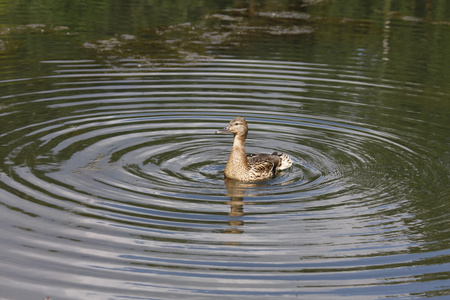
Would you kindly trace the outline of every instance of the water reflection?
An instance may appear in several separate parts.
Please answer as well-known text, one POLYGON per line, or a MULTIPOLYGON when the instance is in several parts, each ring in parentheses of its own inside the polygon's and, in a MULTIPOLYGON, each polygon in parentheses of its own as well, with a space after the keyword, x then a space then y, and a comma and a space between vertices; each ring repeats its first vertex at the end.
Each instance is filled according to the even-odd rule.
POLYGON ((240 234, 244 232, 240 229, 244 224, 243 218, 244 214, 244 205, 251 205, 252 203, 244 200, 244 197, 249 197, 254 196, 257 194, 252 194, 251 189, 257 188, 259 186, 264 186, 264 183, 246 183, 231 179, 225 178, 224 182, 227 192, 226 196, 230 197, 230 201, 225 202, 230 205, 230 210, 229 214, 230 218, 230 229, 227 230, 227 233, 240 234))
POLYGON ((227 190, 227 194, 230 198, 230 201, 225 202, 230 205, 230 210, 229 214, 230 218, 229 225, 230 223, 230 228, 226 230, 227 233, 236 234, 241 234, 244 232, 240 228, 245 224, 242 218, 244 215, 244 205, 246 204, 244 201, 244 195, 243 193, 245 188, 240 185, 239 183, 234 180, 224 180, 227 190))

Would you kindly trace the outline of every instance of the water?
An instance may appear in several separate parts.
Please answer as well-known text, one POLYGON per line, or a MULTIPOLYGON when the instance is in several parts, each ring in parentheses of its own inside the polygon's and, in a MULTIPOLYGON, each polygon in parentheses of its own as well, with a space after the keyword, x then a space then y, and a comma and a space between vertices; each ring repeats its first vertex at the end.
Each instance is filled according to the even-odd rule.
POLYGON ((176 299, 273 299, 284 298, 317 299, 444 298, 450 294, 448 231, 449 201, 449 78, 447 49, 437 42, 450 36, 450 26, 442 20, 427 21, 423 15, 394 17, 379 12, 363 21, 335 20, 333 6, 310 6, 310 13, 268 11, 249 18, 240 10, 205 11, 199 22, 188 19, 137 33, 131 31, 98 38, 96 33, 73 34, 74 29, 85 24, 70 24, 68 29, 46 24, 21 27, 12 23, 2 35, 0 70, 1 161, 0 168, 0 299, 176 299), (293 158, 295 164, 272 180, 256 183, 224 182, 223 173, 232 142, 232 136, 213 134, 237 115, 247 118, 250 129, 246 145, 248 152, 285 152, 293 158), (424 44, 412 42, 426 38, 431 48, 424 54, 424 44))

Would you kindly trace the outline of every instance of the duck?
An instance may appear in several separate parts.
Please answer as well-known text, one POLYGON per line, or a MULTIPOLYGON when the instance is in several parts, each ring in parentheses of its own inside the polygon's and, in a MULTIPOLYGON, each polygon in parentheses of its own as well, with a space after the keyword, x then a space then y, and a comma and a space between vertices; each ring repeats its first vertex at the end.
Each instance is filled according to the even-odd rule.
POLYGON ((248 125, 246 121, 243 117, 234 117, 225 128, 216 131, 216 134, 230 133, 234 133, 234 141, 228 161, 225 168, 224 174, 227 179, 232 179, 245 182, 252 182, 272 179, 279 171, 287 169, 293 164, 292 160, 287 154, 283 153, 274 152, 271 154, 245 154, 245 142, 248 132, 248 125))

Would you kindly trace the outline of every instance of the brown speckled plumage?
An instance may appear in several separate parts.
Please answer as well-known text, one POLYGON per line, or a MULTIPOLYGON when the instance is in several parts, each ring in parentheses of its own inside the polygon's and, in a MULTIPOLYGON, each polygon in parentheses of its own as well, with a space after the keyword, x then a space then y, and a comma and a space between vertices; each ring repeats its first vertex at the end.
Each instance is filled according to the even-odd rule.
POLYGON ((248 182, 266 180, 271 178, 280 170, 288 168, 292 165, 292 160, 285 153, 279 154, 275 152, 271 154, 245 154, 245 140, 247 136, 248 126, 244 118, 240 117, 236 117, 230 122, 228 126, 223 129, 217 131, 216 133, 225 133, 230 132, 234 134, 234 141, 230 156, 225 169, 225 177, 233 179, 248 182))

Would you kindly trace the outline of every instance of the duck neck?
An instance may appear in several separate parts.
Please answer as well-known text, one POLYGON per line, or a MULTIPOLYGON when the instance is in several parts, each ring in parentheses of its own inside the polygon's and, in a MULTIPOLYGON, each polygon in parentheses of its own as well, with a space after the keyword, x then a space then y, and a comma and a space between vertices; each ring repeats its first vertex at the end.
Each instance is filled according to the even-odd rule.
POLYGON ((245 135, 235 135, 232 149, 232 153, 233 153, 236 155, 238 155, 245 158, 245 135))
POLYGON ((234 138, 234 142, 226 168, 226 173, 232 176, 232 173, 239 172, 239 170, 248 170, 247 159, 245 153, 245 141, 246 135, 238 134, 234 138))

